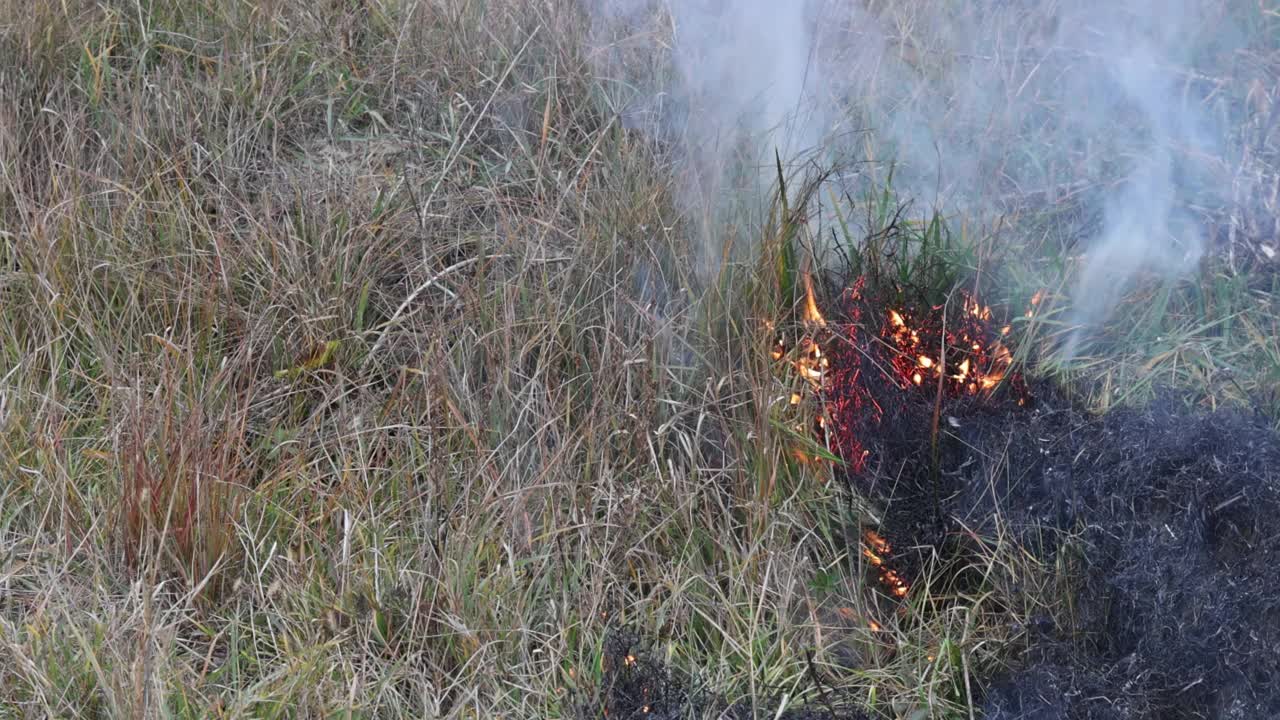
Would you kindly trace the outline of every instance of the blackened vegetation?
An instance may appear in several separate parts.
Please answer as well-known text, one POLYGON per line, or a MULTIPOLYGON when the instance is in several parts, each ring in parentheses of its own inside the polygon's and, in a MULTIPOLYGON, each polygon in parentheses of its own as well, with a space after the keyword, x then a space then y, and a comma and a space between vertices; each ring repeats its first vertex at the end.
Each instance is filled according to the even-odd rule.
POLYGON ((1048 540, 1035 550, 1047 560, 1058 554, 1073 571, 1071 611, 1032 627, 1015 673, 992 683, 987 700, 988 717, 1105 718, 1280 718, 1280 565, 1280 443, 1264 421, 1234 413, 1190 414, 1169 400, 1140 411, 1120 410, 1096 419, 1045 402, 1036 412, 1011 414, 1003 424, 968 417, 948 440, 947 466, 971 465, 956 475, 956 494, 947 501, 950 511, 971 525, 990 527, 997 513, 1030 544, 1038 525, 1073 534, 1072 541, 1048 540))
POLYGON ((603 682, 601 695, 584 714, 585 717, 620 719, 642 718, 665 719, 682 717, 686 709, 697 695, 684 680, 674 676, 672 670, 651 658, 636 635, 618 630, 607 637, 601 658, 603 682))
POLYGON ((866 720, 867 716, 824 695, 825 700, 804 708, 777 711, 778 704, 757 701, 755 709, 750 703, 728 704, 713 692, 697 686, 688 678, 654 658, 637 634, 619 628, 606 637, 602 658, 603 682, 597 697, 586 703, 581 712, 582 718, 607 718, 611 720, 679 720, 708 717, 723 720, 748 720, 760 716, 790 720, 866 720))
POLYGON ((1039 388, 1020 405, 1010 396, 944 398, 924 392, 894 393, 871 386, 883 415, 862 437, 868 456, 864 470, 846 476, 853 489, 883 507, 881 534, 898 549, 895 569, 912 583, 929 563, 935 580, 962 587, 981 581, 964 575, 977 539, 1007 532, 1056 572, 1064 594, 1023 628, 1008 669, 986 679, 984 707, 987 718, 1280 718, 1280 442, 1265 420, 1237 412, 1198 413, 1186 410, 1176 399, 1165 399, 1141 410, 1116 410, 1099 417, 1081 412, 1050 388, 1039 388))
MULTIPOLYGON (((1280 708, 1280 440, 1266 419, 1240 411, 1196 412, 1171 395, 1140 409, 1119 409, 1098 417, 1075 407, 1069 397, 1047 385, 1030 384, 1013 375, 991 392, 972 393, 953 383, 917 382, 895 371, 877 306, 865 297, 847 296, 843 316, 853 320, 822 344, 830 363, 823 395, 828 446, 846 460, 843 481, 874 513, 875 537, 894 550, 882 559, 912 590, 952 598, 995 592, 1016 639, 1002 668, 978 668, 977 707, 985 718, 1055 720, 1145 718, 1278 718, 1280 708), (1020 587, 980 568, 998 535, 1038 558, 1056 592, 1022 602, 1020 587)), ((604 683, 586 715, 611 718, 752 717, 752 707, 728 705, 647 656, 632 636, 614 635, 606 648, 604 683)), ((862 717, 859 712, 810 701, 805 711, 781 714, 793 720, 862 717)), ((902 618, 921 621, 936 603, 908 603, 902 618)), ((880 567, 868 574, 890 602, 898 602, 880 567)), ((907 317, 926 318, 929 305, 904 310, 907 317)), ((830 698, 817 681, 815 697, 830 698)))

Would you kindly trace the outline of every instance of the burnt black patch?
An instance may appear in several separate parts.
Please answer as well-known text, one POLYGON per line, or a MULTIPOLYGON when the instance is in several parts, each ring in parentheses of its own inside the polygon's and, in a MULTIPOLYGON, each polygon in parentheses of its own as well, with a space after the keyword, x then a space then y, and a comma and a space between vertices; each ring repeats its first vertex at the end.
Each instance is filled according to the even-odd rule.
POLYGON ((1021 627, 1006 670, 984 678, 984 710, 989 718, 1280 718, 1280 443, 1268 419, 1241 411, 1197 412, 1170 396, 1144 407, 1093 415, 1074 406, 1070 398, 1048 384, 1029 384, 1012 372, 992 389, 974 392, 973 368, 988 367, 1007 326, 967 300, 959 314, 896 287, 863 292, 861 280, 845 293, 839 313, 847 327, 823 345, 831 364, 823 388, 830 446, 845 459, 844 479, 851 490, 878 510, 876 533, 893 552, 885 563, 909 587, 929 574, 931 593, 963 592, 988 580, 972 575, 984 540, 1005 532, 1054 572, 1055 593, 1045 614, 1021 627), (959 347, 987 353, 967 357, 959 347))
MULTIPOLYGON (((1140 409, 1119 409, 1099 416, 1084 411, 1053 385, 1029 382, 1012 371, 988 385, 973 371, 998 358, 1005 327, 966 305, 968 334, 969 354, 928 350, 940 344, 928 328, 910 332, 939 308, 920 301, 887 323, 877 321, 885 304, 854 287, 845 296, 841 330, 818 336, 821 354, 798 342, 792 354, 784 341, 773 353, 780 366, 823 373, 815 385, 823 403, 818 438, 845 462, 839 475, 859 501, 857 523, 869 521, 862 508, 874 508, 874 527, 845 528, 848 539, 863 546, 847 555, 867 558, 869 583, 893 603, 927 581, 931 602, 905 606, 904 622, 924 621, 943 604, 978 594, 1013 630, 1001 667, 976 668, 975 700, 984 717, 1060 720, 1280 718, 1280 440, 1267 419, 1244 411, 1194 411, 1171 395, 1140 409), (981 569, 997 535, 1011 540, 1039 560, 1052 590, 1017 587, 981 569)), ((750 717, 754 708, 727 706, 636 652, 634 662, 609 665, 596 716, 610 707, 609 717, 654 717, 655 708, 720 708, 718 718, 750 717)), ((802 718, 846 717, 811 702, 802 718)))
MULTIPOLYGON (((882 532, 900 547, 927 549, 931 556, 955 559, 964 552, 960 528, 993 535, 998 522, 1050 566, 1061 567, 1067 593, 1056 616, 1031 625, 1011 657, 1011 670, 986 682, 985 712, 991 718, 1255 718, 1280 716, 1280 564, 1280 441, 1264 419, 1239 412, 1195 413, 1168 399, 1141 410, 1117 410, 1098 417, 1074 410, 1068 401, 1044 388, 1035 410, 965 401, 947 405, 935 439, 920 439, 934 411, 925 401, 903 400, 867 444, 880 456, 864 473, 848 479, 862 492, 873 492, 888 506, 882 532)), ((911 581, 913 567, 906 559, 900 571, 911 581)))
POLYGON ((801 708, 789 708, 779 713, 777 701, 759 699, 754 703, 729 703, 710 689, 697 686, 692 679, 655 658, 640 636, 630 631, 617 629, 606 637, 601 660, 603 681, 595 696, 582 704, 578 715, 583 718, 607 718, 611 720, 674 720, 693 717, 715 717, 724 720, 747 720, 760 716, 788 720, 868 720, 867 716, 849 702, 839 702, 824 692, 820 701, 801 708))

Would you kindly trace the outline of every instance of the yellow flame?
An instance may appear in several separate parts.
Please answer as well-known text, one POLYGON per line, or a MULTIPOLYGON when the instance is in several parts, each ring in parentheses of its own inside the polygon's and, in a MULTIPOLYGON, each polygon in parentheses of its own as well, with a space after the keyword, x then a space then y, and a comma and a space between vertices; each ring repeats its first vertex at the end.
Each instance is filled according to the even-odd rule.
POLYGON ((869 544, 878 551, 884 553, 890 552, 891 548, 890 544, 880 534, 873 530, 865 530, 864 537, 869 544))
POLYGON ((825 319, 818 309, 813 289, 811 276, 806 272, 803 277, 806 293, 805 319, 820 326, 826 326, 825 319))

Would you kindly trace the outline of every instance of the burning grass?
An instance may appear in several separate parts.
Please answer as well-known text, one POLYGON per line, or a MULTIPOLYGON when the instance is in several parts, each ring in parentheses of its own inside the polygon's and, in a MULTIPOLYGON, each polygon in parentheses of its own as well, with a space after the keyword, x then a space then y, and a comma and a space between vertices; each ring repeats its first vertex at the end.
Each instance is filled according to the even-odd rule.
MULTIPOLYGON (((1280 595, 1280 578, 1265 560, 1279 530, 1271 528, 1280 509, 1280 440, 1264 416, 1236 411, 1210 416, 1186 412, 1169 395, 1145 411, 1117 410, 1095 417, 1080 413, 1063 393, 1040 382, 1033 408, 1027 382, 1003 362, 988 389, 980 349, 993 347, 996 360, 1011 358, 1008 324, 992 323, 993 311, 965 297, 953 335, 944 305, 917 312, 894 308, 883 298, 902 298, 898 288, 871 302, 862 277, 840 296, 847 302, 840 315, 815 323, 811 288, 804 315, 807 331, 823 338, 799 343, 804 360, 792 364, 820 399, 834 396, 844 401, 822 404, 815 434, 838 453, 834 471, 873 512, 863 512, 860 551, 886 594, 901 601, 922 594, 921 602, 897 605, 897 614, 919 624, 955 605, 969 610, 969 593, 990 593, 998 607, 990 621, 1014 629, 1007 658, 978 672, 979 702, 990 717, 1259 717, 1274 714, 1280 705, 1272 680, 1280 669, 1269 654, 1273 598, 1280 595), (1065 601, 1017 609, 1027 570, 1065 601), (1009 543, 1054 566, 1019 570, 998 548, 1009 543), (889 318, 874 336, 861 319, 878 309, 889 318), (955 341, 975 353, 946 363, 945 347, 955 341), (939 356, 922 355, 928 339, 944 338, 939 356), (845 407, 856 407, 857 426, 840 419, 845 407), (1004 380, 1010 384, 1002 401, 991 394, 1004 380), (920 373, 936 368, 936 382, 922 383, 920 373)), ((1034 321, 1043 296, 1036 292, 1022 317, 1034 321)), ((867 625, 878 633, 883 627, 872 618, 867 625)))
MULTIPOLYGON (((874 434, 885 413, 885 404, 901 403, 892 389, 933 399, 940 412, 943 403, 963 397, 990 398, 1002 389, 1020 406, 1031 400, 1024 377, 1013 368, 1013 353, 1009 345, 1012 328, 1007 317, 998 322, 990 306, 983 305, 964 289, 956 289, 945 303, 932 304, 920 296, 894 306, 908 296, 901 287, 868 289, 867 277, 854 278, 838 295, 839 318, 830 321, 819 311, 811 277, 804 275, 804 315, 795 349, 782 338, 776 339, 770 357, 787 365, 803 381, 802 392, 792 392, 788 403, 798 407, 808 396, 817 405, 812 428, 818 442, 844 467, 856 473, 865 467, 868 454, 863 436, 874 434), (959 297, 959 305, 950 312, 953 297, 959 297)), ((1043 293, 1036 293, 1022 316, 1032 320, 1043 293)))

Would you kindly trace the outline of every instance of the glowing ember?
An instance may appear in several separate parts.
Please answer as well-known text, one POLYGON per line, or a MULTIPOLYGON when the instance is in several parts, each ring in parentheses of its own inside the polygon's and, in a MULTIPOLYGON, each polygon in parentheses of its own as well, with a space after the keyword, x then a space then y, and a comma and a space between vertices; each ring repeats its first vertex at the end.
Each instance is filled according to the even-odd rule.
POLYGON ((943 330, 938 320, 916 327, 911 315, 905 310, 889 310, 882 334, 898 352, 892 361, 902 387, 923 386, 926 379, 942 377, 944 389, 950 397, 995 390, 1005 378, 1014 358, 1001 339, 1012 332, 1007 324, 998 334, 988 326, 993 316, 992 310, 966 295, 963 300, 964 313, 953 320, 958 327, 943 330))
MULTIPOLYGON (((770 324, 765 324, 775 341, 769 352, 773 360, 789 368, 790 385, 776 400, 790 414, 786 425, 799 433, 809 433, 829 454, 794 448, 790 453, 799 464, 814 465, 836 457, 845 473, 862 474, 872 452, 863 444, 886 415, 880 404, 899 388, 907 392, 919 388, 928 403, 964 397, 985 396, 1008 384, 1019 405, 1026 400, 1026 387, 1012 369, 1014 355, 1007 344, 1013 328, 974 297, 961 291, 952 307, 908 305, 875 310, 863 300, 864 278, 860 278, 842 293, 839 320, 828 320, 819 309, 811 276, 803 275, 805 294, 802 318, 792 339, 770 324), (863 323, 864 313, 882 320, 863 323)), ((880 584, 896 598, 908 597, 911 585, 895 564, 891 543, 874 531, 865 532, 860 553, 875 570, 880 584)), ((1041 291, 1031 300, 1034 308, 1044 299, 1041 291)))
POLYGON ((864 544, 863 554, 878 571, 880 582, 897 597, 904 598, 909 592, 909 586, 899 573, 889 567, 886 561, 892 550, 891 545, 880 535, 872 530, 866 530, 863 535, 864 544))
MULTIPOLYGON (((877 398, 884 387, 870 375, 883 373, 901 389, 921 388, 933 401, 933 388, 941 390, 947 399, 993 393, 1009 380, 1020 405, 1025 399, 1025 386, 1011 372, 1014 356, 1005 343, 1012 330, 1011 325, 994 325, 994 311, 965 292, 958 294, 961 311, 944 317, 944 306, 885 308, 885 323, 877 328, 883 343, 867 337, 868 326, 862 322, 864 278, 859 278, 842 294, 840 322, 828 321, 818 306, 812 278, 802 274, 805 295, 800 334, 793 345, 769 322, 764 323, 775 339, 769 355, 776 361, 788 365, 802 382, 801 388, 790 387, 778 401, 810 418, 793 426, 798 433, 808 431, 852 473, 862 472, 870 454, 862 439, 885 415, 877 398)), ((811 451, 796 451, 791 454, 805 464, 823 462, 811 451)))

